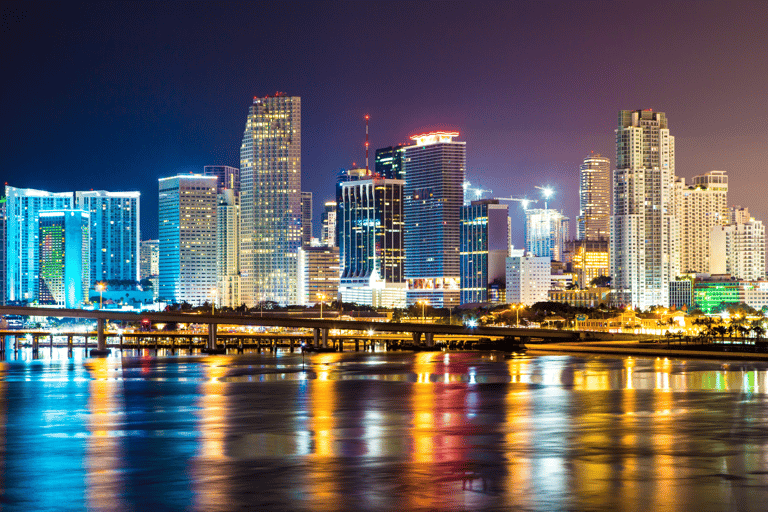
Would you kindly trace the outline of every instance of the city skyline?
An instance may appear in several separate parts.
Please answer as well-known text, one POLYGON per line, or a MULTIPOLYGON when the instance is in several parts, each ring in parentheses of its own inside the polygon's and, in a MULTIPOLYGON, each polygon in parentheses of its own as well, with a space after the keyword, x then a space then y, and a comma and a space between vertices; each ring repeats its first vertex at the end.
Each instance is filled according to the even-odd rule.
MULTIPOLYGON (((29 78, 3 84, 2 105, 10 122, 3 127, 3 153, 7 158, 1 181, 17 187, 61 191, 79 188, 72 183, 86 181, 91 189, 142 192, 142 239, 157 238, 155 182, 158 178, 218 165, 237 166, 243 111, 251 98, 281 91, 304 98, 302 189, 314 193, 314 218, 319 219, 324 202, 333 198, 332 181, 336 171, 364 161, 364 114, 370 113, 371 151, 404 142, 414 133, 435 128, 456 129, 467 143, 467 178, 498 196, 533 194, 533 185, 548 184, 557 189, 551 205, 576 220, 578 207, 578 166, 591 150, 614 160, 612 133, 616 111, 625 108, 653 108, 671 115, 677 142, 677 175, 688 179, 719 168, 730 175, 729 205, 745 204, 757 219, 768 219, 768 209, 758 195, 768 153, 764 120, 768 110, 762 98, 765 68, 757 65, 768 42, 761 23, 768 15, 765 3, 677 4, 674 9, 595 3, 586 7, 555 3, 520 5, 488 3, 480 7, 443 3, 437 12, 418 4, 408 5, 396 38, 387 32, 387 4, 349 5, 330 14, 319 2, 296 10, 295 45, 275 49, 274 58, 251 67, 243 65, 254 51, 272 49, 271 37, 290 27, 279 15, 286 5, 259 6, 263 19, 278 21, 256 37, 235 21, 255 8, 244 5, 192 5, 180 13, 172 6, 154 6, 153 13, 137 13, 134 4, 69 6, 52 5, 43 13, 32 4, 10 4, 4 7, 15 20, 3 37, 7 47, 21 48, 8 56, 11 75, 29 78), (41 155, 34 136, 43 117, 61 132, 41 155), (621 42, 640 33, 669 41, 661 48, 633 48, 621 42), (334 35, 354 29, 372 35, 368 44, 351 43, 334 35), (190 40, 191 34, 212 33, 226 25, 231 38, 190 40), (41 61, 58 80, 58 87, 49 87, 41 72, 41 61), (159 26, 189 26, 160 36, 159 26), (708 56, 705 62, 689 58, 694 52, 708 56), (623 80, 621 69, 631 70, 632 80, 623 80), (75 30, 79 18, 89 31, 75 30), (396 69, 401 79, 385 80, 396 69), (146 30, 156 36, 136 40, 146 30), (104 62, 123 61, 119 69, 104 62), (48 54, 50 46, 67 49, 48 54), (488 46, 500 49, 486 56, 488 46), (201 30, 204 22, 215 30, 201 30)), ((512 206, 514 245, 522 245, 522 214, 512 206)))

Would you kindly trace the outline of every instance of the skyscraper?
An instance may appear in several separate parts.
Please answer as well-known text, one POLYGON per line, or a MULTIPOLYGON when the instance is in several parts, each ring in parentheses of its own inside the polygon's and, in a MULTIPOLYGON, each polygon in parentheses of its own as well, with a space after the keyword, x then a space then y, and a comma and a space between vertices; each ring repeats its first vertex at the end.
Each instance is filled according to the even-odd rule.
POLYGON ((675 209, 678 226, 680 257, 680 270, 685 273, 695 272, 704 273, 709 272, 710 262, 710 234, 714 226, 728 224, 727 192, 728 188, 728 180, 724 171, 712 171, 702 175, 694 177, 694 186, 686 186, 684 178, 677 178, 675 182, 675 209))
POLYGON ((490 302, 489 287, 495 283, 502 289, 504 288, 506 268, 506 259, 509 253, 508 206, 500 204, 497 199, 473 201, 470 206, 463 206, 461 210, 461 227, 460 246, 461 304, 490 302))
POLYGON ((304 246, 299 249, 298 264, 298 280, 299 286, 298 303, 302 305, 315 304, 321 301, 327 303, 337 300, 340 276, 339 265, 339 248, 324 246, 318 247, 304 246))
POLYGON ((337 245, 336 241, 337 225, 337 205, 336 201, 326 201, 324 205, 324 210, 322 216, 322 221, 321 244, 327 246, 332 247, 337 245))
POLYGON ((539 302, 548 302, 548 292, 550 288, 551 274, 551 260, 547 257, 534 256, 521 250, 514 251, 512 255, 506 259, 506 299, 509 304, 524 304, 529 306, 539 302))
POLYGON ((128 280, 135 281, 139 279, 139 251, 140 235, 139 231, 140 221, 140 192, 130 192, 85 191, 86 192, 75 192, 75 208, 90 212, 90 278, 89 287, 98 281, 109 280, 128 280))
POLYGON ((312 192, 301 191, 301 212, 302 234, 302 245, 310 245, 313 234, 313 196, 312 192))
POLYGON ((677 244, 677 224, 674 212, 674 196, 675 164, 674 137, 670 135, 667 118, 664 113, 648 110, 620 111, 616 132, 617 161, 613 176, 613 213, 611 217, 611 271, 615 302, 645 309, 655 305, 668 306, 669 282, 678 275, 679 255, 677 244))
POLYGON ((375 173, 384 178, 389 179, 396 179, 405 180, 405 173, 402 160, 404 149, 411 144, 400 144, 398 145, 377 149, 375 155, 375 173))
POLYGON ((302 231, 301 220, 301 98, 279 94, 254 99, 247 118, 241 149, 241 220, 240 224, 241 266, 241 298, 249 306, 264 300, 271 300, 285 304, 297 303, 297 251, 301 244, 302 231))
MULTIPOLYGON (((765 237, 765 227, 761 221, 750 217, 746 222, 736 222, 725 225, 716 225, 712 227, 710 238, 711 250, 710 266, 709 273, 714 274, 729 274, 733 277, 740 280, 763 280, 766 274, 765 237)), ((748 215, 747 209, 737 208, 732 208, 732 214, 739 221, 744 221, 744 214, 748 215)))
POLYGON ((239 206, 235 190, 231 189, 222 189, 217 196, 216 260, 217 276, 217 305, 221 307, 237 307, 241 305, 240 286, 239 241, 239 206))
POLYGON ((39 259, 38 300, 40 304, 51 305, 73 309, 82 307, 83 302, 88 300, 90 273, 89 213, 81 210, 68 210, 64 211, 40 211, 39 216, 39 259))
POLYGON ((145 240, 140 243, 140 280, 142 280, 159 275, 159 240, 145 240))
POLYGON ((403 170, 406 176, 405 191, 405 249, 407 257, 405 264, 405 274, 408 284, 407 303, 413 304, 421 300, 427 301, 434 307, 454 307, 459 304, 460 278, 459 248, 460 242, 460 214, 463 203, 463 184, 466 172, 466 142, 453 140, 459 132, 433 132, 410 137, 416 143, 403 149, 403 170))
POLYGON ((31 189, 22 189, 6 186, 6 246, 6 301, 25 301, 33 304, 38 298, 39 254, 39 212, 49 210, 72 210, 74 203, 72 192, 56 193, 31 189))
POLYGON ((234 190, 236 195, 240 193, 240 170, 236 168, 228 166, 204 166, 203 176, 215 176, 217 179, 217 192, 220 193, 224 189, 229 189, 234 190))
POLYGON ((610 160, 598 154, 592 154, 585 158, 580 167, 580 186, 579 190, 580 206, 579 216, 577 220, 577 236, 579 240, 608 240, 610 232, 610 160))
POLYGON ((540 209, 525 209, 526 220, 525 229, 525 250, 533 255, 541 257, 547 257, 552 260, 563 261, 565 244, 569 237, 569 219, 557 210, 548 208, 540 209))
POLYGON ((217 182, 215 177, 208 177, 197 174, 191 174, 159 179, 159 206, 160 280, 159 299, 178 303, 187 302, 193 305, 200 305, 214 298, 216 288, 216 198, 217 182))
POLYGON ((3 196, 0 200, 0 305, 6 305, 6 251, 6 198, 3 196))
POLYGON ((393 180, 370 176, 366 178, 341 183, 341 196, 338 221, 340 235, 338 241, 340 253, 341 278, 339 284, 339 291, 342 301, 380 307, 405 307, 406 289, 403 271, 404 254, 403 225, 403 180, 393 180))

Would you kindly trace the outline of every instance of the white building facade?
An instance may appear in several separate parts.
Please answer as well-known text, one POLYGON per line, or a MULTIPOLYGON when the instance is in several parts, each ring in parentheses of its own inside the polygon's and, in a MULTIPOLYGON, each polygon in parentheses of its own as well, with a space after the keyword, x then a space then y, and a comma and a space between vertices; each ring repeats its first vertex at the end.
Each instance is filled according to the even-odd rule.
POLYGON ((549 257, 534 256, 529 254, 521 254, 523 251, 517 251, 506 259, 506 301, 510 304, 524 304, 529 306, 539 302, 548 301, 548 294, 551 283, 551 261, 549 257))

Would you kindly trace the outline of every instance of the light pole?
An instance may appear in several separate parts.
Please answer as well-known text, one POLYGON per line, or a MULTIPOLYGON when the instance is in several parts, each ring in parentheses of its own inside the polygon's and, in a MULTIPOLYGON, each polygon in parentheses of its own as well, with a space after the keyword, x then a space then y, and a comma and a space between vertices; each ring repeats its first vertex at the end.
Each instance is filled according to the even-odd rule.
POLYGON ((102 309, 103 301, 103 292, 105 288, 105 285, 102 283, 98 283, 96 287, 100 294, 100 304, 99 309, 102 309))
POLYGON ((211 298, 212 315, 215 315, 215 302, 217 295, 217 291, 215 288, 210 290, 211 298))
POLYGON ((428 301, 424 299, 422 300, 417 301, 417 303, 421 303, 422 307, 422 323, 425 323, 425 307, 428 302, 428 301))
POLYGON ((516 311, 516 327, 520 328, 519 327, 519 310, 523 308, 525 306, 522 304, 514 304, 510 307, 516 311))
POLYGON ((317 297, 320 301, 320 318, 322 321, 323 317, 323 307, 326 296, 325 294, 317 294, 317 297))

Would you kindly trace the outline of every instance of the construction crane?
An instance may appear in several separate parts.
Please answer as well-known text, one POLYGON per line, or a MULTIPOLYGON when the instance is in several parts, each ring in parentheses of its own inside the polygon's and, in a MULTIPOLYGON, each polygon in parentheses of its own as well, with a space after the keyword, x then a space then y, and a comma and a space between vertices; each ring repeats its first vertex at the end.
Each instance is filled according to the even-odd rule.
POLYGON ((513 201, 520 202, 524 209, 527 209, 529 203, 536 203, 539 201, 535 199, 509 197, 507 198, 496 198, 497 200, 502 201, 513 201))
POLYGON ((493 190, 478 188, 480 187, 472 187, 470 181, 463 181, 463 187, 466 198, 466 192, 469 191, 473 193, 475 200, 480 199, 483 193, 487 192, 487 193, 491 194, 493 190))
POLYGON ((554 189, 548 186, 544 187, 540 186, 535 186, 535 188, 541 190, 544 197, 545 209, 549 208, 548 207, 548 200, 554 193, 554 189))

